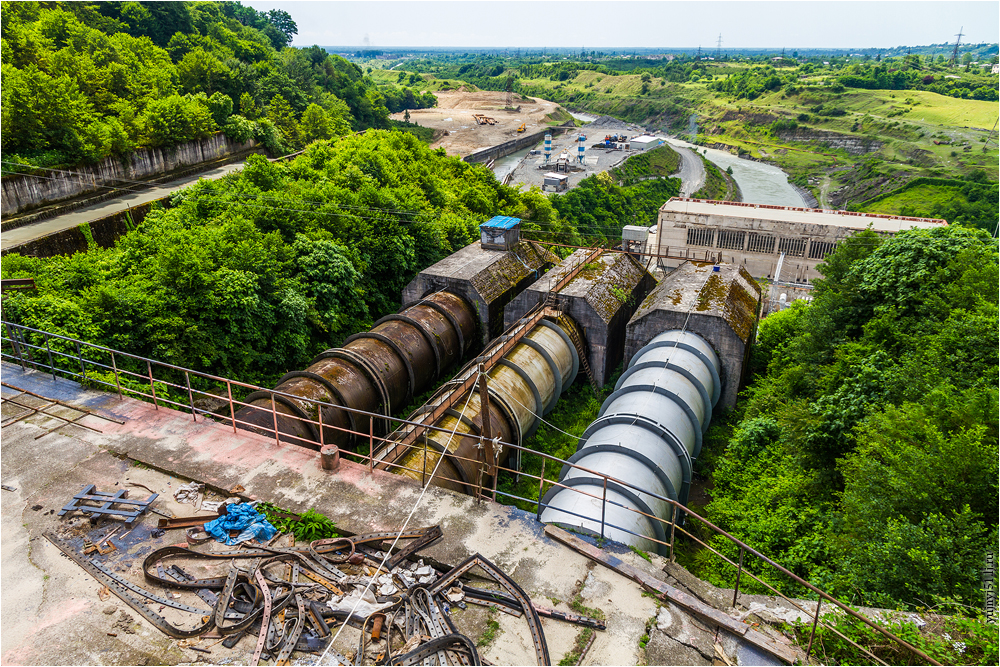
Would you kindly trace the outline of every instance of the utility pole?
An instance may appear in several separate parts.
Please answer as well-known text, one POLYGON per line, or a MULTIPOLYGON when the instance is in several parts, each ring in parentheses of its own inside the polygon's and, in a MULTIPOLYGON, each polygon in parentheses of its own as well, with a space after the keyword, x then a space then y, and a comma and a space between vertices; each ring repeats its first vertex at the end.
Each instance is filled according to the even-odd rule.
POLYGON ((955 36, 957 37, 952 56, 950 66, 954 67, 957 61, 957 56, 961 37, 963 36, 962 30, 965 29, 963 25, 959 33, 955 36))

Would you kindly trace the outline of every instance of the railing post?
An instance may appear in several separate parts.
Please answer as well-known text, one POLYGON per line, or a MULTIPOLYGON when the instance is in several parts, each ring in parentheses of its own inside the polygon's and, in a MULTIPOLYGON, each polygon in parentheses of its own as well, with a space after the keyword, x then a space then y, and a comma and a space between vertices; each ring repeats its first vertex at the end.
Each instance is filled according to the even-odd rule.
POLYGON ((602 502, 601 525, 601 536, 602 540, 605 536, 605 517, 606 513, 607 493, 607 478, 606 475, 603 479, 603 493, 602 502))
POLYGON ((76 341, 76 347, 78 355, 78 359, 80 362, 81 372, 85 381, 87 378, 85 368, 83 360, 81 347, 79 341, 76 341))
POLYGON ((53 379, 54 383, 57 380, 54 366, 54 362, 50 346, 49 340, 50 338, 48 332, 45 335, 45 342, 48 356, 49 364, 53 379))
POLYGON ((158 406, 157 399, 151 366, 150 360, 147 360, 147 371, 150 384, 151 391, 151 395, 154 403, 154 407, 158 410, 158 406))
POLYGON ((675 562, 674 548, 675 536, 675 530, 680 510, 678 505, 673 505, 672 519, 670 533, 669 560, 671 562, 675 562))
POLYGON ((17 355, 21 366, 23 371, 27 371, 26 370, 22 354, 21 355, 20 347, 17 340, 12 332, 10 323, 5 323, 6 329, 7 327, 8 337, 11 342, 14 351, 17 355))
POLYGON ((192 412, 193 421, 197 422, 196 414, 196 410, 193 401, 193 395, 192 393, 189 373, 186 369, 184 372, 185 376, 187 390, 189 397, 189 402, 192 412))
POLYGON ((325 446, 325 442, 323 428, 322 405, 317 403, 317 417, 318 427, 320 439, 321 451, 325 446))
POLYGON ((276 443, 280 445, 279 433, 278 428, 276 406, 275 400, 275 396, 273 392, 270 393, 272 414, 273 420, 274 432, 276 443))
POLYGON ((373 473, 374 463, 373 457, 374 425, 374 420, 372 415, 369 415, 369 470, 371 475, 373 473))
POLYGON ((744 555, 744 550, 741 546, 739 552, 739 557, 738 568, 734 591, 733 600, 732 606, 735 608, 737 603, 737 599, 742 571, 744 555))
POLYGON ((33 370, 37 370, 37 364, 38 363, 34 362, 33 356, 28 345, 25 342, 24 332, 22 328, 17 335, 19 342, 24 354, 27 358, 29 362, 33 364, 33 370))
POLYGON ((546 460, 543 456, 542 460, 541 471, 539 477, 539 488, 538 499, 537 503, 539 514, 542 510, 541 504, 542 502, 543 495, 544 473, 546 460))
POLYGON ((822 602, 821 596, 817 601, 817 607, 807 648, 805 655, 804 662, 808 661, 813 643, 820 613, 820 609, 822 602))
POLYGON ((427 451, 427 436, 425 431, 422 436, 424 446, 423 453, 423 466, 422 470, 421 485, 423 489, 426 484, 427 451))
POLYGON ((232 426, 235 435, 237 433, 237 429, 235 417, 235 412, 233 399, 232 396, 231 383, 227 378, 226 384, 227 388, 228 400, 231 414, 232 426))
POLYGON ((493 502, 496 502, 499 473, 499 466, 497 442, 493 442, 494 458, 494 472, 493 479, 492 498, 493 502))
POLYGON ((123 401, 123 397, 119 377, 118 371, 116 363, 114 351, 111 351, 111 360, 114 373, 116 387, 119 395, 119 399, 123 401))

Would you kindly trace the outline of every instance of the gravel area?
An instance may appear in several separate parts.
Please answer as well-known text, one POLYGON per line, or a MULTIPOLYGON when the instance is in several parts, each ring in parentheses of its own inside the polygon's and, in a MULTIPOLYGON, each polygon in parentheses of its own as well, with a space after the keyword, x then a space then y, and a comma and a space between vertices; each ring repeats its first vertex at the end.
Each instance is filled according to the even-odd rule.
MULTIPOLYGON (((545 165, 543 154, 527 155, 513 171, 510 184, 542 187, 544 174, 555 170, 555 163, 560 153, 566 151, 570 157, 569 188, 576 187, 581 180, 597 173, 612 169, 629 157, 642 152, 637 150, 610 150, 603 148, 591 148, 594 144, 603 141, 605 135, 623 132, 630 136, 636 136, 644 132, 641 127, 606 116, 603 116, 588 124, 583 126, 576 131, 554 136, 552 140, 552 158, 549 165, 545 165), (578 138, 581 133, 586 136, 585 164, 581 165, 577 160, 578 138)), ((544 150, 544 141, 540 141, 534 148, 540 151, 544 150)))

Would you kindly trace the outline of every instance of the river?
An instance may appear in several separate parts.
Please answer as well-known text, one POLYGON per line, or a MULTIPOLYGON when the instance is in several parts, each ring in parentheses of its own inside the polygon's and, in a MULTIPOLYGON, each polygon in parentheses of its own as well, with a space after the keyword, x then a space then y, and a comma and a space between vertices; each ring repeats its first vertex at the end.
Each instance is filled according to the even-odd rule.
POLYGON ((691 149, 703 155, 722 170, 732 167, 732 175, 738 184, 743 195, 743 201, 750 203, 800 207, 806 206, 802 197, 788 182, 787 174, 777 167, 767 164, 739 158, 735 155, 718 149, 700 147, 672 137, 660 137, 671 144, 691 149))

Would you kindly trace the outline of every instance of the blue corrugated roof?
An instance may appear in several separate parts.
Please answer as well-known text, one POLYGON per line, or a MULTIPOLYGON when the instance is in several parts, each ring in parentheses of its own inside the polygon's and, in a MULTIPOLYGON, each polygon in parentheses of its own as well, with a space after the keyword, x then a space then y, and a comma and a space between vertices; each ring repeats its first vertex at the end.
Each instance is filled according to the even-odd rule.
POLYGON ((520 224, 521 219, 508 216, 496 216, 491 219, 481 224, 480 227, 504 229, 511 229, 520 224))

